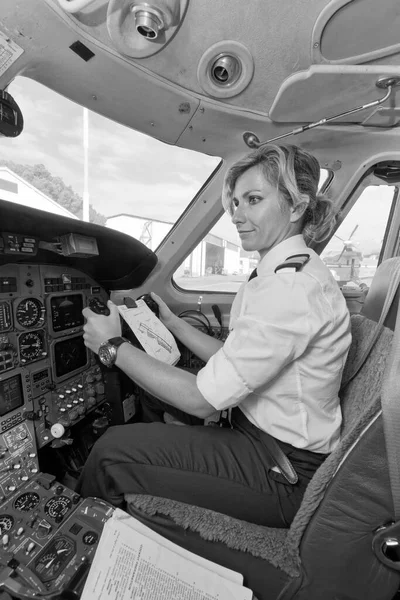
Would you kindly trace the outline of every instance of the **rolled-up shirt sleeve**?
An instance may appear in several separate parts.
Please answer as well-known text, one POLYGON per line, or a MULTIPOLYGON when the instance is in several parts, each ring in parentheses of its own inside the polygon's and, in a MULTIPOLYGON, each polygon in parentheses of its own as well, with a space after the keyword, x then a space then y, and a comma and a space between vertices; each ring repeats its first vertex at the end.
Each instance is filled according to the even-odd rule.
POLYGON ((326 307, 318 285, 311 279, 299 273, 274 276, 274 281, 260 281, 255 292, 249 291, 245 300, 246 305, 242 315, 237 318, 233 328, 224 345, 197 374, 197 387, 206 400, 217 410, 221 410, 236 406, 250 394, 270 382, 289 364, 304 353, 313 339, 326 325, 326 307))

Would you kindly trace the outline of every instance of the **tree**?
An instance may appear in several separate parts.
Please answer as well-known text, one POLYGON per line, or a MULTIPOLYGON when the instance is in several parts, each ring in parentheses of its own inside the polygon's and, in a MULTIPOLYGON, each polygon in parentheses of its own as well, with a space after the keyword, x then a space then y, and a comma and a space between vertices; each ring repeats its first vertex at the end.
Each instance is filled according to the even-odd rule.
MULTIPOLYGON (((52 175, 43 164, 29 165, 25 165, 2 159, 0 159, 0 165, 4 165, 14 172, 23 179, 78 217, 82 219, 82 209, 83 201, 82 197, 73 190, 71 186, 67 186, 64 181, 60 177, 52 175)), ((106 221, 106 217, 94 209, 90 203, 89 210, 90 221, 100 225, 105 225, 106 221)))

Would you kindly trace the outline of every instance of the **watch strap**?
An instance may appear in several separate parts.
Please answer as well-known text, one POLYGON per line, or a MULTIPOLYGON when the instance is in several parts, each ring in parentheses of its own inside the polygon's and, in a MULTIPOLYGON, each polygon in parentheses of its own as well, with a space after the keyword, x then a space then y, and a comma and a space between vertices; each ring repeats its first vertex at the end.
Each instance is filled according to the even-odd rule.
POLYGON ((108 339, 108 343, 116 347, 117 348, 125 342, 130 344, 130 341, 126 338, 121 336, 117 336, 119 337, 116 337, 108 339))

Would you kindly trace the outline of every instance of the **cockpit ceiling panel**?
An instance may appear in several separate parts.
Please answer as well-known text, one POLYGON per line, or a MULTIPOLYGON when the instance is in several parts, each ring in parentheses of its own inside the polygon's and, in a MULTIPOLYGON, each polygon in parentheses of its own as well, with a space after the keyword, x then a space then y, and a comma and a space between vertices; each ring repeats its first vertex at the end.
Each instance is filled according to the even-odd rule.
POLYGON ((365 0, 333 0, 319 16, 314 27, 312 45, 315 62, 322 62, 363 63, 400 52, 399 32, 400 24, 400 14, 398 2, 391 0, 365 0))
POLYGON ((47 4, 50 11, 57 13, 58 18, 74 30, 81 41, 100 46, 103 50, 120 57, 134 70, 138 68, 147 72, 200 97, 218 98, 218 103, 261 113, 266 115, 282 81, 295 70, 306 69, 310 64, 310 45, 313 26, 324 4, 324 0, 282 0, 275 2, 264 0, 252 0, 248 3, 240 0, 189 0, 186 13, 176 35, 165 45, 160 44, 160 50, 151 56, 135 58, 121 54, 111 40, 107 26, 107 0, 96 0, 81 12, 70 14, 62 11, 57 0, 40 0, 47 4), (254 64, 254 75, 246 88, 234 97, 214 96, 206 93, 199 80, 198 70, 202 65, 202 59, 209 49, 225 41, 228 49, 231 42, 243 45, 251 56, 254 64))
MULTIPOLYGON (((378 88, 375 83, 383 77, 400 76, 400 67, 385 68, 376 66, 314 65, 306 71, 297 73, 290 77, 284 82, 273 103, 269 115, 270 119, 275 122, 285 123, 309 123, 344 112, 377 100, 385 96, 387 90, 378 88)), ((377 109, 371 108, 355 113, 333 123, 363 123, 377 109)), ((383 107, 389 107, 393 109, 400 105, 400 88, 394 88, 391 98, 387 100, 383 107)), ((370 125, 375 124, 371 120, 370 125)))

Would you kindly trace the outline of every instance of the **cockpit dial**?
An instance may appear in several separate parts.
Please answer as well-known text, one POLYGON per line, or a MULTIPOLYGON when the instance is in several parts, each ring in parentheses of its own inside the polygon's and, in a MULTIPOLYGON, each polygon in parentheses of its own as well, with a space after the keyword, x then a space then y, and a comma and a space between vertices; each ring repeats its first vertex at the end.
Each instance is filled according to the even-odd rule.
POLYGON ((46 503, 44 507, 45 515, 52 518, 59 522, 64 516, 72 507, 72 501, 66 496, 59 495, 61 496, 55 496, 49 499, 46 503))
POLYGON ((28 362, 36 360, 42 358, 46 355, 45 348, 44 335, 44 331, 38 331, 22 333, 19 338, 19 350, 20 358, 22 362, 28 362))
POLYGON ((44 307, 42 303, 38 299, 34 298, 26 298, 19 302, 16 309, 16 319, 18 323, 21 327, 29 328, 41 325, 44 321, 44 307))
POLYGON ((12 516, 7 514, 4 514, 0 515, 0 535, 2 535, 8 531, 10 531, 14 523, 14 520, 12 516))
POLYGON ((98 540, 99 536, 97 532, 93 531, 88 531, 86 532, 85 532, 82 538, 83 543, 86 545, 90 546, 95 544, 98 540))
POLYGON ((71 539, 66 536, 60 535, 53 540, 38 557, 35 562, 35 570, 37 574, 43 582, 51 581, 57 577, 64 567, 71 559, 75 552, 75 544, 71 539))
POLYGON ((26 492, 19 495, 16 499, 14 503, 14 509, 24 512, 28 512, 34 509, 38 505, 40 501, 40 497, 37 493, 33 492, 26 492))

